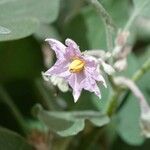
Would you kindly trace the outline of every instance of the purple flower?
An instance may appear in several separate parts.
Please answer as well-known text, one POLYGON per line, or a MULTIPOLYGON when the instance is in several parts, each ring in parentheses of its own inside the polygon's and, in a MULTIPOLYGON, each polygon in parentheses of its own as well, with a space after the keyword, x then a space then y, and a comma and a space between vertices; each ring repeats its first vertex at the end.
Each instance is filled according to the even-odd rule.
POLYGON ((103 77, 99 72, 98 69, 98 65, 96 61, 93 57, 84 55, 84 54, 80 52, 79 47, 74 41, 70 39, 66 39, 65 43, 66 45, 67 46, 64 45, 60 42, 54 39, 46 39, 50 45, 53 50, 55 51, 57 59, 56 63, 47 71, 44 74, 44 75, 49 76, 55 75, 56 76, 64 78, 66 80, 73 90, 73 95, 75 103, 78 99, 81 93, 82 89, 89 90, 87 91, 94 92, 98 97, 102 98, 101 97, 100 91, 97 85, 97 82, 102 82, 105 87, 107 86, 103 77))

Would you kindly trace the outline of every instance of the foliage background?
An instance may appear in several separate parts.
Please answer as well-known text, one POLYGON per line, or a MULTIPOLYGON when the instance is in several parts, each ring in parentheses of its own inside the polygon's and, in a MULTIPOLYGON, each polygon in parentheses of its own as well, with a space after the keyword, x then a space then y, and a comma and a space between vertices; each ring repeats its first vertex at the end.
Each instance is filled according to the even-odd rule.
MULTIPOLYGON (((49 48, 44 41, 46 37, 54 38, 63 41, 67 38, 71 38, 79 44, 81 50, 98 49, 103 49, 107 51, 105 29, 102 20, 94 9, 87 1, 79 0, 25 0, 0 0, 0 84, 4 87, 0 87, 1 92, 0 93, 0 149, 6 150, 10 149, 13 150, 19 149, 23 150, 32 149, 30 145, 36 147, 39 139, 45 132, 45 128, 31 112, 32 109, 35 104, 40 103, 46 111, 47 109, 58 111, 63 110, 72 111, 93 110, 102 112, 108 100, 110 87, 106 89, 101 88, 102 98, 99 102, 97 97, 87 92, 83 92, 77 104, 73 103, 73 98, 71 92, 63 93, 53 86, 47 87, 43 81, 41 75, 41 71, 45 71, 47 69, 44 63, 44 58, 43 51, 44 47, 49 48), (30 128, 30 132, 24 133, 20 125, 20 121, 17 120, 14 111, 17 107, 22 117, 23 115, 23 123, 30 128), (36 129, 41 130, 41 134, 36 133, 34 137, 31 131, 36 129), (10 103, 11 100, 16 106, 10 103)), ((94 127, 87 121, 84 131, 73 137, 63 138, 55 136, 57 135, 51 133, 53 138, 48 143, 51 147, 51 149, 94 149, 131 150, 145 150, 150 148, 149 139, 145 139, 141 136, 138 121, 139 111, 139 107, 135 99, 132 94, 129 94, 125 103, 117 114, 113 118, 110 124, 103 128, 94 127), (95 142, 95 134, 100 130, 101 132, 95 142)), ((145 17, 137 19, 131 27, 131 34, 129 44, 133 45, 132 52, 128 58, 128 68, 122 74, 130 78, 134 73, 150 55, 150 26, 149 13, 145 13, 147 7, 139 15, 145 17)), ((129 0, 124 1, 118 0, 100 0, 101 3, 112 17, 115 23, 117 28, 123 28, 127 21, 131 15, 134 5, 138 4, 138 0, 133 1, 129 0)), ((150 90, 150 82, 149 73, 146 73, 138 83, 137 83, 149 102, 150 90)), ((50 58, 51 62, 56 59, 53 54, 50 58)), ((41 140, 43 143, 48 141, 41 140)))

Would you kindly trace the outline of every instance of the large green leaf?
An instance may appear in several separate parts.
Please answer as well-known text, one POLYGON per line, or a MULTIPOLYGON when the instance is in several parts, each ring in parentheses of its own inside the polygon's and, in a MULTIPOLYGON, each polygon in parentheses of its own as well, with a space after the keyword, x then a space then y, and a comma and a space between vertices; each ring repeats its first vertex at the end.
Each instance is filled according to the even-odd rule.
POLYGON ((0 21, 1 19, 0 25, 5 27, 9 29, 11 32, 7 35, 0 35, 0 41, 11 40, 20 38, 25 37, 35 32, 35 31, 40 23, 49 23, 53 22, 56 18, 58 14, 59 6, 59 0, 54 0, 56 1, 50 0, 9 0, 5 1, 0 1, 0 21))
POLYGON ((134 145, 141 145, 144 141, 144 137, 142 136, 139 124, 140 111, 136 99, 133 95, 131 95, 128 100, 127 102, 120 111, 119 114, 119 122, 117 128, 117 130, 122 139, 129 144, 134 145))
POLYGON ((0 34, 9 34, 11 31, 8 29, 4 27, 0 26, 0 34))
POLYGON ((33 149, 25 140, 25 139, 16 133, 14 132, 1 127, 0 128, 0 150, 33 150, 33 149))
POLYGON ((137 14, 140 15, 150 17, 150 12, 149 14, 150 6, 150 1, 148 0, 133 0, 135 9, 134 12, 135 10, 137 14))
POLYGON ((11 31, 10 33, 6 34, 0 34, 0 41, 4 41, 17 39, 25 37, 30 35, 37 29, 38 25, 37 23, 39 22, 35 19, 27 18, 26 19, 22 18, 23 19, 19 18, 21 19, 9 20, 8 22, 7 20, 2 23, 2 25, 8 27, 11 31))
POLYGON ((59 35, 56 29, 56 27, 55 29, 52 25, 46 24, 40 24, 40 25, 38 29, 37 31, 36 29, 36 33, 35 31, 34 36, 38 39, 42 41, 46 40, 44 39, 51 37, 49 38, 54 38, 58 40, 60 39, 59 35))
POLYGON ((55 131, 58 135, 63 136, 70 136, 75 135, 84 129, 85 124, 85 120, 87 119, 95 125, 100 127, 107 124, 109 121, 108 115, 107 117, 106 115, 99 113, 101 112, 93 111, 73 111, 69 112, 59 111, 46 111, 41 108, 41 106, 36 106, 36 110, 37 116, 40 120, 44 122, 44 123, 50 130, 55 131))

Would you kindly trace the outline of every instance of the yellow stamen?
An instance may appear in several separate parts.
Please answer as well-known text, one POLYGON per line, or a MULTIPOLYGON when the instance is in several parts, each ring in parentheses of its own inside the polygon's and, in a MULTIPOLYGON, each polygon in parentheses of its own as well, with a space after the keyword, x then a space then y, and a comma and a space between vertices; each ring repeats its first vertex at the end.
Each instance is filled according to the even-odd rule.
POLYGON ((76 73, 82 71, 84 69, 85 63, 84 61, 77 58, 78 59, 74 59, 69 66, 69 71, 72 73, 76 73))

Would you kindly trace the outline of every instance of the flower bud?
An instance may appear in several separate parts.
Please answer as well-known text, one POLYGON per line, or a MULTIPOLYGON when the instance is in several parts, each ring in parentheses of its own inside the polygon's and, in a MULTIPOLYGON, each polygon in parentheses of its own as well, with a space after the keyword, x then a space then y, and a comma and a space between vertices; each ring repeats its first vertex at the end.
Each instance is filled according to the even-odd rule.
POLYGON ((118 46, 124 46, 126 44, 128 37, 130 33, 129 31, 119 31, 119 32, 115 41, 115 44, 118 46))
POLYGON ((127 59, 125 58, 123 59, 117 60, 114 65, 115 70, 119 72, 120 72, 126 69, 127 65, 127 59))
POLYGON ((103 63, 101 63, 104 70, 108 75, 110 75, 114 74, 115 71, 113 67, 112 66, 108 64, 103 61, 101 62, 103 63))

